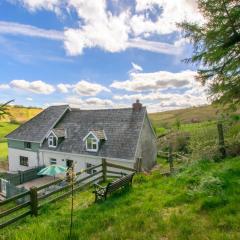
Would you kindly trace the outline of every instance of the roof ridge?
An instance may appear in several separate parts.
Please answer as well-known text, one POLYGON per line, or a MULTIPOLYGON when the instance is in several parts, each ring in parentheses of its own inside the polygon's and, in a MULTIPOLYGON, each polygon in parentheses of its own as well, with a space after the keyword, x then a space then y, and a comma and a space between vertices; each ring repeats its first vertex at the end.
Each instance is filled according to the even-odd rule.
MULTIPOLYGON (((130 110, 134 108, 131 107, 127 107, 129 108, 113 108, 99 109, 88 109, 74 108, 70 108, 74 111, 100 111, 115 110, 130 110)), ((142 106, 142 109, 146 109, 146 106, 142 106)))

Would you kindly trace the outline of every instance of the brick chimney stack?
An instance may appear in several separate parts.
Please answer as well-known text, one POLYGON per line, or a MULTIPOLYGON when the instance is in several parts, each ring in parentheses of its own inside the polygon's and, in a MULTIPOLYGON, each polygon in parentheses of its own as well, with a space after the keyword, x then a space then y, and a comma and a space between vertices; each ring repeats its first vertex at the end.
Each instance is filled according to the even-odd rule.
POLYGON ((132 106, 134 111, 140 111, 142 107, 142 105, 139 100, 138 98, 135 103, 134 102, 132 106))

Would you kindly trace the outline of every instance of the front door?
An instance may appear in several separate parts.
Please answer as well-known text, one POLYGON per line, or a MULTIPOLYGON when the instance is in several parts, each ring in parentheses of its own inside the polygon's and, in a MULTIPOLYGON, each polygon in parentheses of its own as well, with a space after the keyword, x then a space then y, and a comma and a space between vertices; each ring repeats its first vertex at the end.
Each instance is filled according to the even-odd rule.
POLYGON ((69 168, 73 166, 73 160, 71 160, 67 159, 66 161, 66 165, 68 169, 69 168))

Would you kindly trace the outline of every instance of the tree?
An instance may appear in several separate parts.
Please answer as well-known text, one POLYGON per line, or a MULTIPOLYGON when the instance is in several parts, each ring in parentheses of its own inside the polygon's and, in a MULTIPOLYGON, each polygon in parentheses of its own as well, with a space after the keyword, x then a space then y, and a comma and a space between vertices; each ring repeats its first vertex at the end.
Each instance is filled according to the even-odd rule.
POLYGON ((0 105, 0 119, 7 115, 11 115, 10 114, 8 111, 8 105, 15 100, 11 100, 5 103, 0 105))
POLYGON ((240 104, 240 5, 239 0, 198 0, 199 9, 205 20, 203 24, 197 23, 184 22, 178 25, 184 30, 184 36, 190 40, 193 44, 193 53, 192 57, 185 60, 188 62, 197 63, 199 66, 197 79, 208 86, 209 86, 209 97, 215 102, 237 107, 236 106, 240 104))

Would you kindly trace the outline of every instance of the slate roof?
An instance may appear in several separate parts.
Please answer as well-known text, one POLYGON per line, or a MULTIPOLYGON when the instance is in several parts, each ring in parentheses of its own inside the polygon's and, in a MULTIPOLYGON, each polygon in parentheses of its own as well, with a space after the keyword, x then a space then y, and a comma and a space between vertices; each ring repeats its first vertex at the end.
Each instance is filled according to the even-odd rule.
POLYGON ((6 136, 7 138, 32 142, 41 142, 47 134, 54 126, 59 119, 69 107, 68 105, 62 105, 60 106, 53 106, 49 107, 27 122, 19 127, 15 130, 6 136))
POLYGON ((91 132, 100 140, 106 140, 106 138, 105 133, 103 129, 99 130, 101 129, 92 129, 91 132))
POLYGON ((65 130, 62 128, 55 128, 52 130, 53 132, 58 138, 65 137, 65 130))
POLYGON ((49 148, 46 139, 42 145, 42 149, 54 151, 71 153, 98 156, 109 158, 116 158, 133 160, 135 153, 139 136, 146 112, 146 108, 144 107, 140 110, 135 112, 132 108, 118 109, 88 110, 70 109, 56 126, 56 128, 64 128, 67 132, 67 137, 60 142, 56 148, 49 148), (86 152, 85 145, 83 138, 93 129, 104 130, 108 140, 102 142, 98 152, 86 152))

